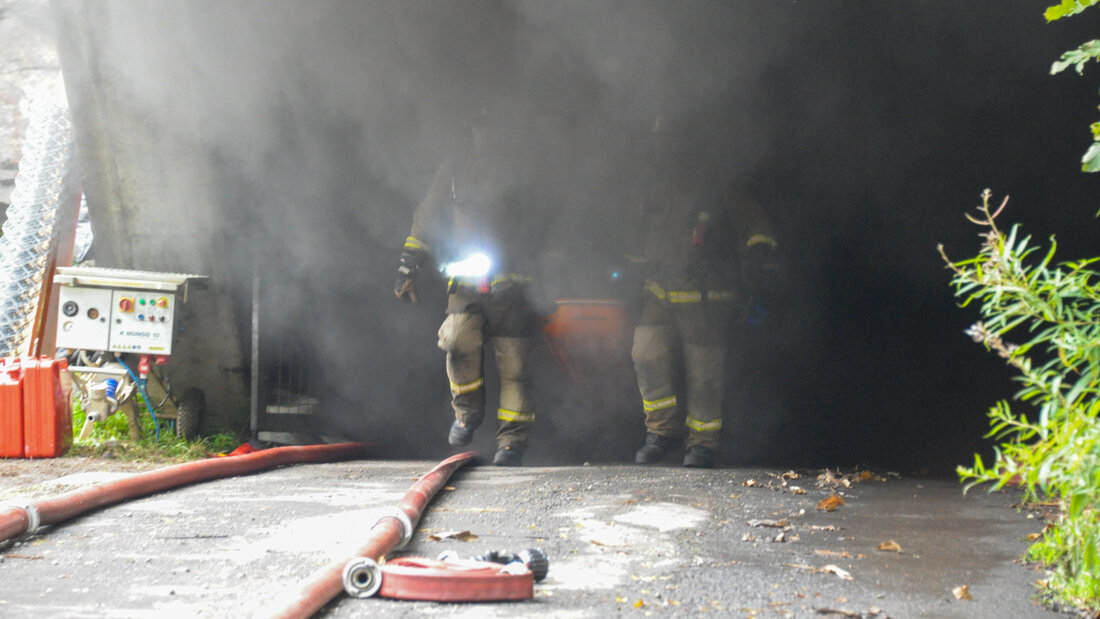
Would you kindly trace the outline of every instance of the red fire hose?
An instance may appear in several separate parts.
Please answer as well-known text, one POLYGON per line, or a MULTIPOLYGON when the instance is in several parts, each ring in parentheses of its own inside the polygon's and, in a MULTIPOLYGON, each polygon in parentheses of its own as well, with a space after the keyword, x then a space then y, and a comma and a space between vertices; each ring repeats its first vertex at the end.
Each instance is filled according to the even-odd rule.
MULTIPOLYGON (((413 485, 400 502, 394 513, 383 517, 372 526, 367 543, 357 551, 351 560, 366 558, 375 561, 379 560, 392 550, 408 543, 427 504, 444 485, 456 469, 476 457, 476 452, 464 452, 445 459, 413 485)), ((314 573, 298 593, 286 606, 268 614, 273 617, 302 618, 311 616, 344 590, 343 571, 349 560, 344 560, 314 573)))
POLYGON ((56 497, 19 505, 0 506, 0 543, 24 534, 33 534, 40 526, 55 524, 97 508, 191 483, 217 478, 248 474, 282 465, 333 461, 353 458, 362 454, 365 445, 359 443, 342 443, 329 445, 277 447, 238 456, 185 463, 67 493, 56 497))

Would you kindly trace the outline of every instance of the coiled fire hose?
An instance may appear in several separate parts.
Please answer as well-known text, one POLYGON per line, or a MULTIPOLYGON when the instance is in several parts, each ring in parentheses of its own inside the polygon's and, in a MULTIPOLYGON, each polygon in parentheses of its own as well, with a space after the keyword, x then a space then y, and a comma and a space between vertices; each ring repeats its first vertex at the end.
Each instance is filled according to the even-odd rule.
POLYGON ((344 587, 348 594, 358 598, 377 596, 395 599, 444 602, 476 602, 525 600, 533 597, 533 583, 545 579, 550 562, 542 549, 528 549, 514 554, 494 551, 472 559, 460 559, 452 551, 444 552, 435 560, 422 557, 402 557, 390 560, 381 566, 371 558, 361 557, 351 561, 343 568, 344 587))
POLYGON ((323 462, 351 459, 361 455, 365 446, 360 443, 340 443, 328 445, 278 447, 236 456, 184 463, 110 482, 103 483, 50 498, 21 504, 0 506, 0 542, 35 533, 40 526, 56 524, 95 509, 164 490, 211 479, 249 474, 282 465, 323 462))
MULTIPOLYGON (((344 590, 344 569, 350 563, 366 558, 375 563, 392 550, 404 546, 411 540, 416 526, 427 504, 442 488, 455 470, 475 458, 477 452, 464 452, 447 458, 418 480, 405 495, 394 512, 379 519, 371 528, 367 542, 350 558, 321 569, 313 574, 295 596, 283 605, 274 608, 264 616, 287 618, 305 618, 311 616, 344 590)), ((374 575, 369 569, 356 575, 356 580, 364 580, 374 575)))

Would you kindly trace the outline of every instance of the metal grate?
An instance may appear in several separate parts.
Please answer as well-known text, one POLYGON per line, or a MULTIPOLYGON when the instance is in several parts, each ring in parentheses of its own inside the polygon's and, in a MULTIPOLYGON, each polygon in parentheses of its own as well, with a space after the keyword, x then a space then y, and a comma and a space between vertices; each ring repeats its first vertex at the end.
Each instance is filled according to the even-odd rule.
POLYGON ((309 444, 318 442, 314 422, 320 400, 314 347, 300 337, 300 330, 280 321, 287 313, 283 311, 297 292, 292 286, 279 278, 256 273, 253 288, 252 344, 253 348, 252 397, 252 438, 267 442, 286 444, 309 444))

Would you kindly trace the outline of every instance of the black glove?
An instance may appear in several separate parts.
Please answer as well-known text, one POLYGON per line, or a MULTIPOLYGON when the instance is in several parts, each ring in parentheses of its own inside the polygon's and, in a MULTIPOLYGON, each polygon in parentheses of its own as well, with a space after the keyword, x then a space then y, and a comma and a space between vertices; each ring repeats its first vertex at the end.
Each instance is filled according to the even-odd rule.
POLYGON ((402 253, 394 287, 394 291, 397 298, 405 302, 418 303, 419 299, 416 287, 415 281, 424 257, 422 252, 407 250, 402 253))
POLYGON ((775 261, 775 248, 769 243, 758 243, 749 247, 744 259, 742 267, 742 277, 747 291, 751 296, 758 297, 765 295, 771 289, 778 272, 778 267, 775 261))

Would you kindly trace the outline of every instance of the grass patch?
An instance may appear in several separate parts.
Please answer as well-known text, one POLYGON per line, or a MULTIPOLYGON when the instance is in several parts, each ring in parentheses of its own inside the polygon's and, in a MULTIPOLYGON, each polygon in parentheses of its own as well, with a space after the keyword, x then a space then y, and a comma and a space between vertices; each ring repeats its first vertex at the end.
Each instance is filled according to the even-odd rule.
POLYGON ((95 425, 88 439, 84 441, 77 440, 87 417, 77 397, 73 402, 73 425, 74 443, 67 456, 115 458, 127 461, 178 462, 203 459, 212 454, 226 453, 237 447, 243 440, 231 433, 217 433, 190 441, 176 436, 173 422, 161 419, 156 425, 143 400, 136 395, 142 429, 141 438, 135 441, 130 438, 129 425, 125 413, 121 410, 95 425))

